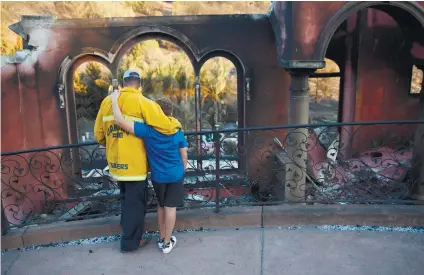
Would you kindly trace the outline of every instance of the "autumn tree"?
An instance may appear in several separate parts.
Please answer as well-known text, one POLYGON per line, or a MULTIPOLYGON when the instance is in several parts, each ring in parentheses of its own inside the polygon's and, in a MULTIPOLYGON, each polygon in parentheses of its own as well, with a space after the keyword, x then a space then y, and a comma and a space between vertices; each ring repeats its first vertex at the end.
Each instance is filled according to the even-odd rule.
POLYGON ((236 109, 237 100, 236 73, 235 68, 232 62, 222 57, 215 57, 205 63, 200 73, 201 100, 202 106, 202 115, 206 116, 205 118, 208 122, 210 127, 213 127, 217 124, 227 120, 236 121, 234 117, 234 109, 236 109), (228 111, 232 112, 229 115, 228 111))
POLYGON ((411 86, 411 90, 410 88, 411 93, 420 93, 423 85, 423 70, 419 69, 418 67, 414 65, 413 68, 412 73, 411 86))
POLYGON ((76 72, 74 76, 74 88, 76 104, 77 114, 77 118, 85 118, 89 120, 95 120, 102 101, 108 94, 108 90, 111 83, 111 77, 106 75, 105 71, 100 64, 93 62, 88 62, 85 68, 82 72, 76 72))
POLYGON ((71 1, 49 1, 43 2, 39 1, 29 2, 3 1, 1 6, 2 27, 1 25, 2 54, 14 54, 13 46, 16 34, 9 30, 8 26, 19 21, 21 16, 26 14, 41 15, 52 15, 59 19, 88 18, 132 17, 137 16, 185 15, 218 14, 266 14, 270 7, 270 1, 194 1, 190 2, 186 1, 106 1, 102 2, 90 1, 83 2, 71 1))
POLYGON ((22 50, 23 48, 23 41, 21 37, 19 36, 16 37, 15 42, 14 44, 10 44, 4 37, 4 35, 2 32, 1 37, 1 54, 4 55, 9 55, 16 54, 14 53, 18 50, 22 50))
MULTIPOLYGON (((317 103, 323 99, 327 99, 338 100, 339 96, 340 77, 332 77, 330 78, 309 78, 309 94, 317 103)), ((317 73, 332 73, 339 72, 339 68, 337 64, 333 61, 329 59, 326 59, 326 64, 325 68, 317 70, 317 73)))
MULTIPOLYGON (((125 54, 120 64, 118 76, 122 86, 122 78, 125 71, 129 69, 135 69, 140 72, 142 80, 142 91, 145 96, 153 100, 165 96, 169 98, 175 105, 174 114, 182 123, 186 130, 195 130, 195 104, 194 81, 194 72, 193 67, 186 53, 176 45, 165 40, 155 40, 153 39, 144 41, 136 45, 125 54)), ((200 73, 201 94, 200 101, 203 126, 207 128, 212 128, 217 123, 237 121, 237 77, 234 65, 228 60, 222 57, 218 57, 210 60, 204 64, 200 73)))

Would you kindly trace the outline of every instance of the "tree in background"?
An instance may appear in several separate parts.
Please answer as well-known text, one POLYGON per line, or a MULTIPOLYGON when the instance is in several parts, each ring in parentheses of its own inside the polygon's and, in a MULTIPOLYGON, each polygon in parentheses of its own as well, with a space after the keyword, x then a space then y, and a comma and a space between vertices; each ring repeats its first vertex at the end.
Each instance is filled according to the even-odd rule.
POLYGON ((106 68, 97 62, 87 62, 79 67, 74 74, 74 90, 76 103, 77 117, 78 119, 83 118, 89 120, 95 120, 102 101, 108 94, 108 90, 111 83, 111 77, 106 68), (86 64, 85 68, 81 67, 86 64))
MULTIPOLYGON (((310 95, 317 103, 324 99, 337 100, 339 99, 339 94, 340 78, 338 77, 330 78, 309 78, 309 91, 310 95)), ((333 61, 329 59, 325 59, 327 65, 322 69, 317 70, 317 73, 326 73, 339 72, 339 68, 337 64, 333 61)))
POLYGON ((266 14, 270 7, 270 1, 198 1, 191 2, 181 1, 107 1, 103 2, 97 1, 75 2, 77 1, 46 1, 22 2, 4 1, 1 5, 1 26, 2 54, 14 54, 14 47, 16 34, 9 30, 8 26, 19 21, 22 15, 32 14, 35 15, 48 15, 55 16, 59 19, 86 18, 130 17, 143 16, 177 15, 228 14, 266 14))
MULTIPOLYGON (((309 78, 309 93, 311 101, 309 106, 310 122, 316 122, 326 120, 337 121, 339 112, 338 110, 339 106, 338 101, 339 101, 340 85, 340 77, 333 77, 329 78, 309 78)), ((339 68, 337 64, 333 61, 326 58, 326 65, 324 68, 317 70, 317 73, 326 73, 339 72, 339 68)))
POLYGON ((414 65, 413 67, 412 74, 411 85, 410 92, 413 93, 420 93, 422 88, 423 82, 423 70, 417 69, 419 68, 414 65))
POLYGON ((201 101, 202 107, 202 115, 209 124, 209 127, 213 127, 217 124, 224 122, 236 122, 238 118, 234 117, 234 109, 237 110, 237 77, 235 68, 232 62, 225 58, 221 57, 216 57, 207 61, 202 68, 200 72, 201 101))
POLYGON ((23 48, 23 39, 19 36, 17 36, 14 44, 12 44, 8 43, 6 39, 5 40, 4 35, 5 34, 1 33, 1 44, 1 54, 4 55, 9 55, 15 54, 17 50, 22 50, 23 48))
MULTIPOLYGON (((194 70, 188 57, 183 50, 174 44, 164 40, 146 40, 136 45, 124 55, 119 69, 118 76, 121 81, 124 72, 128 69, 136 69, 141 73, 143 94, 153 100, 165 96, 170 98, 175 105, 175 111, 174 115, 181 121, 186 130, 195 130, 195 124, 194 70)), ((216 124, 213 120, 215 114, 220 114, 217 119, 220 121, 233 119, 237 109, 237 83, 236 74, 234 66, 230 61, 220 57, 211 59, 205 63, 200 73, 201 93, 201 105, 204 124, 204 127, 210 128, 216 124)))
POLYGON ((182 123, 185 129, 194 129, 195 122, 191 112, 194 112, 194 101, 192 98, 194 95, 194 72, 190 61, 184 51, 172 43, 162 40, 146 40, 136 45, 125 54, 120 64, 118 75, 120 81, 122 81, 122 77, 125 71, 129 69, 135 69, 140 72, 142 79, 142 90, 144 95, 153 100, 165 96, 169 97, 175 104, 175 115, 182 123))
POLYGON ((222 14, 244 14, 248 13, 259 14, 266 14, 270 8, 272 2, 268 1, 224 1, 220 2, 216 1, 174 1, 172 8, 172 15, 199 15, 222 14))
MULTIPOLYGON (((153 100, 162 97, 169 97, 175 105, 174 115, 180 120, 186 130, 195 130, 195 110, 194 71, 191 63, 185 52, 172 43, 164 40, 146 40, 136 45, 125 54, 121 61, 118 73, 118 77, 122 85, 122 78, 125 71, 129 69, 135 69, 140 72, 142 79, 142 91, 145 96, 153 100)), ((228 60, 222 57, 216 57, 207 61, 203 66, 200 72, 201 95, 199 99, 201 106, 202 128, 210 129, 217 124, 237 122, 237 75, 234 65, 228 60)), ((94 121, 103 98, 107 96, 111 81, 111 76, 107 68, 96 62, 87 62, 80 66, 74 75, 74 89, 76 100, 77 118, 85 122, 94 121)))

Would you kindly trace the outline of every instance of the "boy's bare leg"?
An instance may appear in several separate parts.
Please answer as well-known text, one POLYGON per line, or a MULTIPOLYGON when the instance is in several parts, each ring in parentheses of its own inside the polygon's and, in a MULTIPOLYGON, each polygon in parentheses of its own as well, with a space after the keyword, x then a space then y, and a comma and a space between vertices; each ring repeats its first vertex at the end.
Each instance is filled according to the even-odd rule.
POLYGON ((160 235, 160 238, 161 240, 165 238, 166 233, 165 228, 166 230, 165 217, 165 212, 164 207, 159 207, 158 205, 157 211, 158 223, 160 235))
POLYGON ((165 211, 165 239, 164 243, 167 244, 170 242, 171 236, 175 225, 176 219, 176 207, 164 207, 165 211))

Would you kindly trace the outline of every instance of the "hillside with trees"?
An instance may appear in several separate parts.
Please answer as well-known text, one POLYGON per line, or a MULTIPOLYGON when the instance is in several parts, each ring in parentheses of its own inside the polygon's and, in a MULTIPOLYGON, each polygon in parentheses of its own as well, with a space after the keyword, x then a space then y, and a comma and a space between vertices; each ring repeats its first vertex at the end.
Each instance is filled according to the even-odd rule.
POLYGON ((20 49, 20 45, 17 41, 16 34, 9 30, 8 26, 19 21, 22 15, 47 15, 54 16, 59 19, 86 18, 130 17, 143 16, 184 15, 228 14, 266 14, 270 7, 270 1, 224 1, 220 2, 212 1, 201 1, 197 2, 175 1, 111 1, 99 2, 95 1, 85 2, 57 1, 35 2, 17 2, 1 1, 1 42, 2 40, 1 54, 12 54, 16 49, 20 49))

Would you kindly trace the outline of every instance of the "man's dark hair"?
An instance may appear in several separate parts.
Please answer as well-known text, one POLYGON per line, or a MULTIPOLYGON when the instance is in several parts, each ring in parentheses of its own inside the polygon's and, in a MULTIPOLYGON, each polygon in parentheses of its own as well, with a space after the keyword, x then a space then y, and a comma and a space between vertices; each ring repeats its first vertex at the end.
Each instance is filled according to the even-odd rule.
POLYGON ((160 98, 155 101, 162 109, 165 115, 170 116, 172 115, 173 111, 173 104, 171 100, 170 99, 166 97, 161 97, 163 98, 160 98))
POLYGON ((129 77, 124 79, 124 86, 126 87, 131 86, 133 87, 142 85, 141 84, 141 80, 139 78, 133 77, 129 77))

